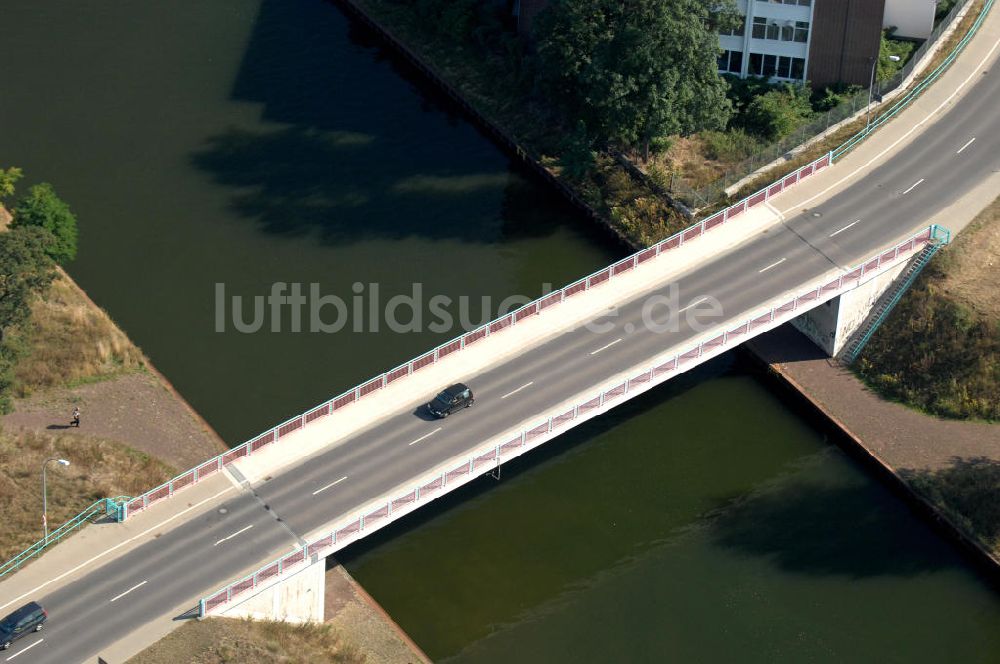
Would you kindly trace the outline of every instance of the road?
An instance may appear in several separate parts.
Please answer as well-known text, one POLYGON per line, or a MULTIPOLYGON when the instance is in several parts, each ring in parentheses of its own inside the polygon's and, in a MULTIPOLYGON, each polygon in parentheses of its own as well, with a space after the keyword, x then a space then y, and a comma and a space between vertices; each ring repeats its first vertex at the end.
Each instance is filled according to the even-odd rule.
MULTIPOLYGON (((217 510, 193 519, 70 584, 39 599, 50 615, 44 631, 21 640, 0 658, 20 664, 63 663, 87 659, 175 605, 180 606, 232 580, 246 568, 299 544, 296 538, 337 519, 408 480, 567 399, 574 394, 697 334, 682 316, 676 331, 654 332, 641 323, 644 298, 623 304, 617 316, 603 319, 612 328, 600 334, 580 326, 479 375, 465 378, 476 394, 475 407, 442 420, 429 420, 416 414, 412 405, 329 451, 254 487, 254 494, 237 492, 217 510)), ((923 224, 1000 167, 1000 75, 994 67, 938 122, 871 175, 816 207, 787 218, 784 223, 682 275, 677 281, 682 307, 711 295, 722 305, 724 318, 734 317, 824 273, 833 266, 848 267, 923 224)))

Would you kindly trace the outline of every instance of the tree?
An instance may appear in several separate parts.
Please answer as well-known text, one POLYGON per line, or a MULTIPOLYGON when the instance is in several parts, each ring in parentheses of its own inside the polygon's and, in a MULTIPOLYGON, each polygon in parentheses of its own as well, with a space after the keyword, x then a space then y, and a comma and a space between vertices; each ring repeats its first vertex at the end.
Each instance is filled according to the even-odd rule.
POLYGON ((16 167, 11 167, 7 169, 0 169, 0 202, 14 195, 16 182, 21 179, 23 174, 21 169, 16 167))
POLYGON ((14 211, 14 220, 13 227, 39 227, 49 232, 50 236, 46 251, 53 260, 61 264, 75 258, 77 249, 77 221, 67 204, 58 197, 50 184, 44 183, 30 187, 27 195, 20 199, 14 211))
POLYGON ((781 89, 773 90, 753 99, 746 108, 744 122, 748 130, 766 139, 777 140, 791 133, 813 114, 809 96, 809 90, 803 86, 786 85, 781 89))
POLYGON ((649 142, 656 138, 676 134, 686 135, 704 129, 724 129, 732 108, 726 97, 727 86, 717 73, 718 35, 715 29, 721 20, 728 20, 733 11, 731 0, 556 0, 540 15, 537 24, 540 92, 564 117, 566 125, 575 127, 581 121, 592 144, 600 146, 642 147, 648 152, 649 142))
POLYGON ((13 228, 0 234, 0 341, 2 341, 5 331, 24 322, 30 314, 30 305, 33 297, 47 288, 54 276, 52 260, 49 256, 47 249, 52 243, 51 233, 41 228, 23 227, 13 228))

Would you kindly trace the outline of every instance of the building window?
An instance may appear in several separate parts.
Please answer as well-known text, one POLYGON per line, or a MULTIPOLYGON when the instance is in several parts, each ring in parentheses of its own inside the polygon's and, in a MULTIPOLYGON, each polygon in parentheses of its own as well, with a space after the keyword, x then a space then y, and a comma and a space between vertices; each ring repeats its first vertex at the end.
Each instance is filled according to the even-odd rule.
POLYGON ((780 24, 769 20, 765 17, 755 17, 753 21, 752 37, 756 39, 765 39, 806 43, 808 39, 809 27, 809 21, 786 21, 780 24))
POLYGON ((764 17, 754 17, 753 24, 752 37, 756 39, 765 39, 778 40, 780 37, 780 30, 778 25, 773 22, 768 22, 768 19, 764 17))
POLYGON ((757 0, 758 2, 774 4, 796 5, 800 6, 809 7, 811 4, 811 0, 757 0))
POLYGON ((804 77, 805 59, 756 53, 751 53, 749 59, 748 74, 770 78, 773 77, 796 80, 802 80, 804 77))
POLYGON ((809 21, 796 21, 795 23, 793 41, 798 42, 805 43, 808 41, 809 27, 809 21))
POLYGON ((726 73, 741 74, 743 51, 731 51, 727 50, 722 52, 718 59, 718 71, 726 73))
POLYGON ((720 35, 725 36, 734 36, 743 37, 745 29, 745 16, 740 16, 739 21, 738 27, 728 30, 720 31, 720 35))

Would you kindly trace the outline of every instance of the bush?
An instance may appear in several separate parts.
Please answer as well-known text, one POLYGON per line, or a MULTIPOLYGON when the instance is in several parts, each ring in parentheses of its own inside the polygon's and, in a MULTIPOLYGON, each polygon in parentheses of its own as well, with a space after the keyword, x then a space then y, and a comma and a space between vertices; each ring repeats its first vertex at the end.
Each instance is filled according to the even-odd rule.
POLYGON ((28 194, 19 201, 14 211, 14 220, 13 227, 39 227, 51 233, 51 238, 46 247, 46 253, 56 262, 62 264, 75 258, 77 249, 77 221, 67 204, 58 197, 50 184, 44 183, 30 187, 28 194))
POLYGON ((778 140, 790 134, 813 115, 812 107, 809 101, 808 88, 785 84, 781 90, 772 90, 752 100, 747 107, 743 120, 748 131, 768 140, 778 140))
POLYGON ((751 156, 761 145, 756 138, 737 128, 726 132, 719 132, 709 131, 701 134, 705 147, 705 155, 708 159, 730 162, 738 162, 751 156))
POLYGON ((821 91, 813 91, 811 98, 811 103, 812 107, 815 112, 826 112, 844 103, 864 89, 858 85, 850 85, 838 83, 830 87, 825 88, 821 91))

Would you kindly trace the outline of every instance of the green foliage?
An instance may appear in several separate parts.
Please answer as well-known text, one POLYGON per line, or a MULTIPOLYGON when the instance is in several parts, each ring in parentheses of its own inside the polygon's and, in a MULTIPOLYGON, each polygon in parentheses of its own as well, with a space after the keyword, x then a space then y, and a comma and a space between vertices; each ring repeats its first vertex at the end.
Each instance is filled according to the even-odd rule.
POLYGON ((46 250, 49 256, 57 262, 62 264, 75 258, 77 249, 77 221, 67 204, 58 197, 50 184, 44 183, 31 187, 27 195, 20 199, 14 211, 14 227, 36 227, 44 229, 50 234, 46 250))
POLYGON ((964 529, 979 538, 990 548, 997 552, 1000 548, 1000 462, 987 458, 954 459, 951 466, 937 471, 903 471, 903 477, 932 502, 939 506, 964 529))
POLYGON ((935 13, 935 24, 943 19, 953 8, 957 3, 958 0, 938 0, 935 13))
POLYGON ((897 74, 900 69, 907 63, 915 47, 915 42, 889 38, 890 29, 882 32, 880 47, 879 59, 876 71, 876 77, 878 81, 887 81, 897 74), (899 61, 892 61, 891 56, 899 57, 899 61))
POLYGON ((7 169, 0 169, 0 202, 14 195, 16 182, 23 176, 22 169, 15 167, 11 167, 7 169))
POLYGON ((830 87, 825 88, 821 91, 814 91, 811 97, 811 101, 812 107, 815 112, 826 112, 834 108, 847 101, 862 90, 862 86, 856 85, 849 85, 842 83, 838 83, 830 87))
POLYGON ((881 393, 943 417, 1000 420, 1000 325, 977 314, 934 290, 927 280, 933 273, 933 261, 917 283, 902 299, 891 317, 883 324, 863 351, 856 368, 864 380, 881 393))
POLYGON ((790 134, 813 115, 807 87, 785 84, 779 89, 775 89, 756 97, 748 104, 743 119, 747 131, 769 140, 778 140, 790 134))
POLYGON ((13 383, 13 368, 21 352, 21 344, 18 339, 8 333, 12 328, 25 323, 30 315, 30 305, 33 298, 47 287, 54 276, 51 260, 45 251, 51 242, 51 235, 42 228, 15 228, 0 233, 0 413, 10 412, 10 394, 13 383))
POLYGON ((538 53, 538 88, 545 100, 573 125, 580 121, 594 144, 626 147, 647 146, 654 138, 676 134, 686 135, 703 129, 724 128, 731 112, 725 96, 726 86, 717 73, 718 35, 710 29, 711 11, 718 4, 699 0, 635 0, 627 4, 614 0, 554 0, 537 19, 538 53))
POLYGON ((735 128, 725 132, 708 131, 701 134, 705 147, 705 155, 710 159, 729 162, 738 162, 749 157, 760 148, 760 142, 753 136, 746 133, 743 129, 735 128))

